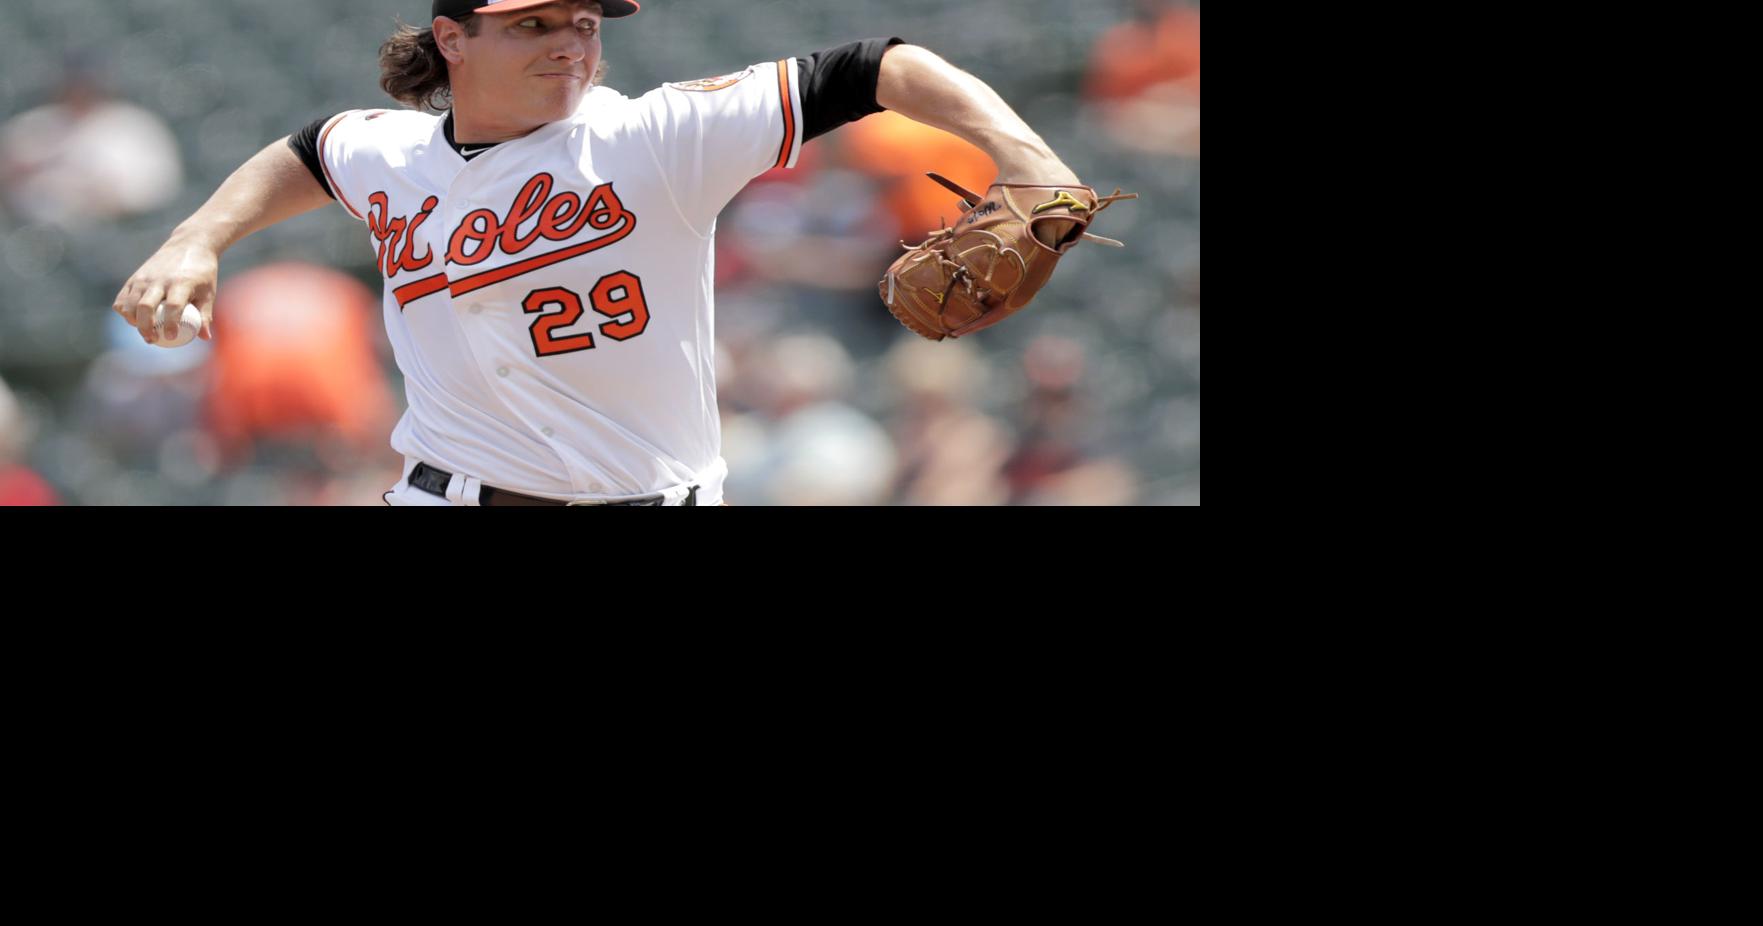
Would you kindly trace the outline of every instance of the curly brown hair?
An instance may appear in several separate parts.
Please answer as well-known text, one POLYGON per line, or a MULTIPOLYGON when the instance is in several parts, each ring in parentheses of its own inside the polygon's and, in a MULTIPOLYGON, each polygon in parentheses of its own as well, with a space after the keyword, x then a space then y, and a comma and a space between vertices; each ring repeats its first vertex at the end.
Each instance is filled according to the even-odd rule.
MULTIPOLYGON (((417 28, 398 20, 396 32, 379 47, 379 60, 381 71, 380 85, 385 92, 398 102, 412 109, 442 111, 453 105, 447 61, 439 51, 431 27, 417 28)), ((473 13, 451 18, 461 25, 468 36, 478 36, 483 18, 473 13)), ((607 72, 607 66, 603 58, 589 83, 590 87, 600 85, 607 72)))

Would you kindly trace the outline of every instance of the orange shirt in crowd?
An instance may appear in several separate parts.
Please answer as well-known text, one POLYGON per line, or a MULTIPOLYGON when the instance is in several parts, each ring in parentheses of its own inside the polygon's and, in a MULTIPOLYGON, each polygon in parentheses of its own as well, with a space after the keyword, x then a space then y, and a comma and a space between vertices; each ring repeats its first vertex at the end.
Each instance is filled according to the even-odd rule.
POLYGON ((956 196, 923 175, 932 170, 982 195, 997 175, 997 167, 984 152, 956 136, 891 112, 882 112, 842 127, 840 133, 846 163, 886 183, 885 203, 900 225, 902 237, 914 244, 942 226, 940 222, 954 222, 961 214, 956 196))
POLYGON ((52 506, 59 504, 59 500, 52 487, 33 471, 22 466, 0 466, 0 507, 52 506))
POLYGON ((386 440, 394 412, 393 399, 375 347, 380 297, 353 278, 330 269, 286 262, 260 268, 229 279, 222 287, 215 309, 211 387, 205 401, 205 422, 229 451, 260 437, 299 438, 332 433, 367 451, 386 440))
POLYGON ((1181 83, 1198 95, 1200 79, 1200 11, 1188 6, 1170 6, 1151 23, 1136 21, 1124 23, 1105 32, 1098 40, 1093 51, 1085 91, 1091 100, 1119 100, 1132 98, 1157 85, 1168 83, 1181 83))

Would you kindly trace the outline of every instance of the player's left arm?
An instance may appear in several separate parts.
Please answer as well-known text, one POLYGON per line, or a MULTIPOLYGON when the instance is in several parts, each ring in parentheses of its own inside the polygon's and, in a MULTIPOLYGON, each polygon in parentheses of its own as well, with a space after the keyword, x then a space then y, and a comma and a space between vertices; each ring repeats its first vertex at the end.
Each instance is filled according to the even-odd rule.
POLYGON ((877 105, 916 121, 955 134, 984 151, 1000 169, 996 182, 1053 185, 1080 185, 1077 175, 1057 157, 1044 140, 988 85, 921 46, 902 44, 888 48, 881 59, 875 97, 877 105))

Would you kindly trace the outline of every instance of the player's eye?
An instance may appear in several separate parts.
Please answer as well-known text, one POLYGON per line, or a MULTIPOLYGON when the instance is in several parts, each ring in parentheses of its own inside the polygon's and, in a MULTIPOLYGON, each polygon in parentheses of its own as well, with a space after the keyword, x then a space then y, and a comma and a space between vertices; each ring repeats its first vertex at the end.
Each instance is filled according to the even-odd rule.
POLYGON ((526 26, 530 24, 536 26, 541 22, 536 18, 529 18, 519 22, 518 25, 522 26, 526 26))

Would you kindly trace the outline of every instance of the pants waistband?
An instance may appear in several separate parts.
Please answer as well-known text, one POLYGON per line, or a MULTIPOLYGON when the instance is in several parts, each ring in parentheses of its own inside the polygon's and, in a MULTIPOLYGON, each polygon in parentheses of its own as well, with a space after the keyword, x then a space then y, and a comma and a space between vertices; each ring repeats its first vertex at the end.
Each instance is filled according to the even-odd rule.
MULTIPOLYGON (((478 492, 478 506, 665 506, 666 494, 658 494, 635 499, 608 502, 588 501, 568 502, 531 496, 482 485, 478 492)), ((407 484, 435 495, 445 497, 454 474, 418 462, 409 474, 407 484)), ((699 486, 692 485, 680 506, 696 506, 696 496, 699 486)))

